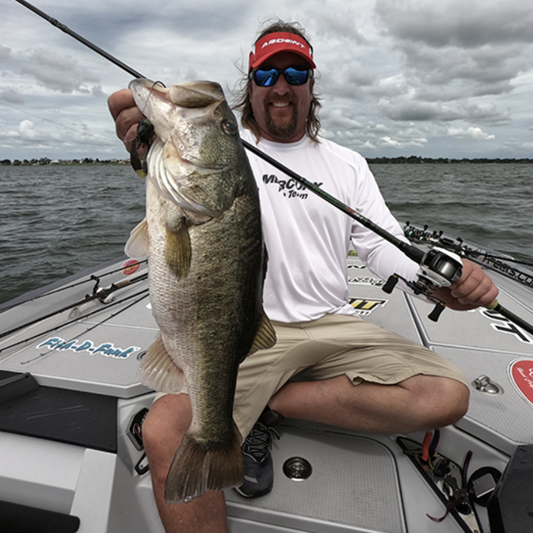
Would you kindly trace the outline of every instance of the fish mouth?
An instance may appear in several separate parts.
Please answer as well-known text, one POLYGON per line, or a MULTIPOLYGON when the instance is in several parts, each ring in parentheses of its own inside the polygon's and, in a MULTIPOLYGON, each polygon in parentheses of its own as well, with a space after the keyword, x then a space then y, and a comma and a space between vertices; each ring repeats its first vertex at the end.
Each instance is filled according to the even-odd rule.
POLYGON ((195 146, 187 138, 188 134, 182 134, 173 127, 173 123, 177 118, 187 122, 204 121, 207 116, 211 115, 224 100, 224 94, 219 84, 207 81, 194 81, 181 83, 167 88, 161 83, 142 78, 133 80, 129 84, 141 111, 155 126, 159 137, 165 142, 171 141, 175 148, 173 156, 177 158, 185 174, 189 175, 194 171, 221 171, 228 165, 218 164, 214 161, 206 165, 205 158, 200 155, 195 156, 195 146))
POLYGON ((135 79, 129 85, 136 103, 143 114, 153 123, 157 137, 150 149, 148 160, 149 170, 149 177, 162 196, 179 207, 206 217, 217 217, 223 210, 223 206, 203 189, 194 175, 222 172, 230 166, 226 161, 211 157, 205 153, 208 147, 203 147, 203 134, 194 134, 196 126, 214 119, 215 110, 226 100, 219 84, 208 81, 194 81, 173 85, 168 88, 157 82, 153 82, 147 79, 135 79), (180 128, 175 126, 181 122, 180 128))

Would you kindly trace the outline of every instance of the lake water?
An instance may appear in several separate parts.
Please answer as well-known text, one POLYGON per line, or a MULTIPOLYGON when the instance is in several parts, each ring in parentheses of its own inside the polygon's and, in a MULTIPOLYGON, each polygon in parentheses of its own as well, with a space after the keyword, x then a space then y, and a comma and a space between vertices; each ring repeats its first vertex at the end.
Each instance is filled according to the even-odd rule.
MULTIPOLYGON (((129 165, 96 165, 73 166, 48 165, 44 166, 0 166, 0 303, 59 279, 120 256, 130 231, 144 217, 144 185, 129 165)), ((453 237, 461 237, 498 251, 508 253, 520 259, 533 261, 533 164, 377 164, 370 166, 392 211, 402 224, 406 221, 443 231, 453 237)))

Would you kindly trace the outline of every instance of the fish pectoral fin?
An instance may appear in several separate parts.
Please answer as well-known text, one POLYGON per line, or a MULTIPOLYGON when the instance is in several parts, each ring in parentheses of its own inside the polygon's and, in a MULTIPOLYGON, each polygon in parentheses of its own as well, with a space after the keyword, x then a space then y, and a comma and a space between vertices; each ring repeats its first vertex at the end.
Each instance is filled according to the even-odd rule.
POLYGON ((180 218, 174 226, 167 225, 166 229, 165 252, 165 259, 168 266, 177 276, 180 279, 187 277, 190 269, 191 257, 191 242, 186 220, 185 218, 180 218))
POLYGON ((251 354, 258 350, 262 349, 266 349, 270 348, 276 344, 276 334, 274 329, 269 319, 263 310, 259 327, 255 337, 254 341, 250 350, 249 354, 251 354))
POLYGON ((149 248, 148 225, 145 217, 131 232, 128 240, 125 246, 125 253, 129 258, 147 257, 149 253, 149 248))
POLYGON ((189 221, 195 225, 200 225, 205 223, 211 220, 214 216, 204 214, 190 210, 186 209, 181 209, 186 216, 189 221))
POLYGON ((148 387, 159 392, 179 393, 184 389, 185 383, 184 372, 174 362, 169 355, 163 343, 162 338, 159 332, 156 339, 147 351, 141 362, 138 371, 138 376, 141 382, 148 387))
POLYGON ((165 500, 167 504, 186 503, 210 490, 220 490, 241 485, 244 480, 244 475, 240 433, 234 423, 232 439, 224 445, 211 446, 198 441, 188 431, 184 436, 181 444, 173 460, 166 480, 165 493, 165 500))

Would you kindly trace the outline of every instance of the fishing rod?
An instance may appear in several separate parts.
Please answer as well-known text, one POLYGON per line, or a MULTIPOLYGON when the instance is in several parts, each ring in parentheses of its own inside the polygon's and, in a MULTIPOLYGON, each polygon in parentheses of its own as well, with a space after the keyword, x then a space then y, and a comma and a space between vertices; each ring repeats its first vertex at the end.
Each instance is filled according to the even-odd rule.
MULTIPOLYGON (((249 143, 243 140, 243 144, 245 148, 301 184, 309 190, 340 210, 396 247, 420 266, 417 282, 408 281, 395 274, 389 278, 384 288, 387 292, 391 291, 400 278, 417 294, 423 294, 437 304, 434 310, 429 316, 430 319, 436 321, 445 307, 444 303, 431 295, 432 289, 440 287, 447 287, 460 278, 462 271, 462 261, 458 255, 445 249, 435 247, 425 252, 391 234, 345 204, 327 193, 319 187, 288 168, 249 143)), ((136 78, 147 78, 141 74, 48 15, 25 0, 14 0, 35 13, 136 78)), ((492 309, 505 316, 533 335, 533 326, 513 314, 494 300, 487 308, 492 309)))
MULTIPOLYGON (((32 302, 45 297, 48 297, 53 294, 62 292, 81 285, 95 281, 97 277, 93 273, 87 278, 73 283, 69 285, 59 287, 59 288, 48 291, 40 292, 36 296, 26 295, 30 297, 22 301, 17 298, 14 300, 8 301, 0 305, 0 314, 11 309, 22 303, 32 302)), ((124 266, 123 266, 114 270, 108 271, 98 276, 98 279, 111 275, 124 270, 124 266)), ((139 260, 136 262, 140 265, 147 263, 147 259, 139 260)))
POLYGON ((15 0, 20 4, 27 8, 46 20, 54 26, 77 40, 86 46, 127 72, 136 78, 143 78, 144 76, 102 49, 86 39, 46 13, 24 0, 15 0))
MULTIPOLYGON (((22 344, 30 342, 33 340, 77 322, 81 319, 77 317, 66 322, 36 334, 30 337, 21 340, 4 347, 0 347, 0 353, 22 344)), ((142 297, 130 304, 133 305, 146 297, 149 293, 149 289, 145 288, 134 294, 108 304, 108 306, 104 308, 99 308, 83 316, 85 319, 103 311, 116 306, 139 296, 142 297)), ((129 305, 127 307, 110 316, 103 321, 93 326, 88 330, 93 329, 100 324, 106 321, 127 309, 131 306, 129 305)))
MULTIPOLYGON (((139 297, 129 304, 92 325, 80 334, 65 341, 67 344, 75 340, 75 338, 82 334, 84 335, 112 319, 140 302, 148 296, 149 289, 144 289, 119 301, 115 302, 109 306, 109 308, 135 298, 139 295, 139 297)), ((77 321, 77 318, 71 321, 34 336, 2 349, 2 350, 6 350, 15 346, 32 340, 67 326, 77 321)), ((53 347, 47 352, 40 354, 36 357, 27 361, 21 361, 20 364, 24 365, 46 356, 54 351, 53 347)), ((86 315, 88 317, 96 314, 102 311, 102 309, 98 309, 86 315)))
MULTIPOLYGON (((132 278, 121 281, 117 283, 112 283, 108 288, 99 287, 100 279, 94 275, 89 279, 96 282, 92 295, 86 295, 84 299, 79 300, 62 308, 35 319, 27 322, 10 330, 0 333, 0 339, 17 332, 27 327, 62 313, 68 310, 77 308, 89 302, 97 300, 102 303, 107 304, 111 301, 110 297, 117 291, 125 287, 128 287, 136 283, 144 280, 148 278, 148 274, 144 273, 132 278)), ((45 294, 47 295, 52 294, 53 292, 45 294)))
MULTIPOLYGON (((380 236, 398 248, 411 259, 420 264, 424 257, 425 253, 416 247, 405 242, 380 227, 339 200, 333 197, 317 186, 291 170, 246 141, 242 140, 244 147, 276 168, 289 176, 323 199, 380 236)), ((146 77, 110 54, 86 39, 57 20, 31 4, 25 0, 14 0, 46 20, 54 26, 66 33, 136 78, 146 78, 146 77)))

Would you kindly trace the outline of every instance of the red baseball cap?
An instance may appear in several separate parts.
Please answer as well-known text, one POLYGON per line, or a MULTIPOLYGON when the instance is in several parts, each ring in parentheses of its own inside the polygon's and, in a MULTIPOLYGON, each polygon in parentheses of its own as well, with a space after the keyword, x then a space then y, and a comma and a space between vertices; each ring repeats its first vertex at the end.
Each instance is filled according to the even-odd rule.
POLYGON ((295 34, 283 32, 277 32, 268 34, 260 39, 254 44, 250 53, 249 62, 249 70, 256 68, 269 58, 278 53, 283 52, 292 52, 304 58, 312 68, 316 68, 313 58, 313 51, 311 46, 301 37, 295 34))

